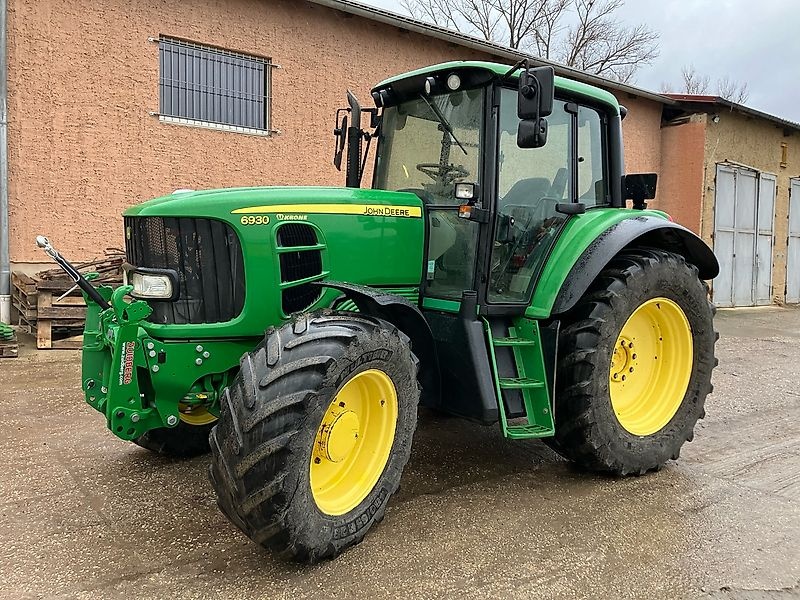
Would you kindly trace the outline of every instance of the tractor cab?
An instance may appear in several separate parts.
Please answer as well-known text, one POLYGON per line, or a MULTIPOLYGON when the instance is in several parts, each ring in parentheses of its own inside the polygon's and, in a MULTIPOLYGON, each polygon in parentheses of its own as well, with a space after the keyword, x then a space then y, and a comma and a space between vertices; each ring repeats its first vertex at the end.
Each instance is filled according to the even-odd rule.
MULTIPOLYGON (((371 140, 376 139, 372 189, 416 194, 424 203, 425 245, 419 304, 432 332, 444 385, 433 406, 443 411, 488 423, 499 421, 508 437, 546 437, 554 431, 552 404, 561 313, 566 312, 585 291, 600 269, 574 267, 575 277, 564 277, 576 257, 562 250, 582 248, 580 262, 608 258, 645 230, 609 238, 617 241, 605 248, 586 247, 619 222, 643 216, 654 229, 662 227, 663 215, 639 212, 655 194, 655 174, 623 175, 621 120, 625 111, 610 92, 554 75, 553 67, 534 67, 525 60, 512 67, 485 62, 451 62, 408 73, 379 83, 371 92, 376 108, 370 108, 372 134, 360 129, 362 108, 350 93, 350 128, 343 119, 337 128, 340 153, 348 135, 348 186, 360 187, 371 140), (634 199, 634 210, 625 209, 626 199, 634 199), (361 140, 368 142, 363 154, 361 140)), ((341 153, 334 162, 341 165, 341 153)))
POLYGON ((384 190, 413 192, 423 200, 427 218, 427 242, 422 289, 423 304, 457 307, 465 290, 475 290, 483 314, 524 312, 553 244, 569 217, 594 207, 623 206, 620 187, 622 162, 614 159, 620 146, 620 108, 611 93, 553 76, 552 67, 528 68, 527 64, 511 69, 490 63, 456 61, 378 83, 372 94, 381 116, 374 134, 377 139, 372 188, 384 190))

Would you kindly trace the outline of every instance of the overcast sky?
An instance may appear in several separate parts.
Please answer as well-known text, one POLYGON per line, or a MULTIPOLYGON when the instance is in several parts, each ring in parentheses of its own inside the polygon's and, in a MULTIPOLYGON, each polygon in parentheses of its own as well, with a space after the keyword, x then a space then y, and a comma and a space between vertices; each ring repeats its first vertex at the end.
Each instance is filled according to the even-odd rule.
MULTIPOLYGON (((710 75, 713 87, 715 80, 724 76, 748 83, 750 95, 747 105, 789 120, 800 122, 800 2, 796 0, 718 0, 714 2, 707 0, 628 0, 618 17, 631 24, 645 23, 660 33, 660 56, 653 64, 643 67, 636 75, 635 86, 658 92, 663 81, 678 82, 682 65, 694 64, 698 72, 710 75)), ((396 12, 403 12, 397 0, 359 0, 396 12)))

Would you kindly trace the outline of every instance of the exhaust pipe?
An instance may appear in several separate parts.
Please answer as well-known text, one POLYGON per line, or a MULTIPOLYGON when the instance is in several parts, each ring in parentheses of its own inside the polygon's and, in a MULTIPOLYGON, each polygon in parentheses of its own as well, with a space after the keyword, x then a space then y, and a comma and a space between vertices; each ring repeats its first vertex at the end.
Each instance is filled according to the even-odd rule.
POLYGON ((347 90, 347 98, 351 114, 351 119, 347 134, 348 149, 346 171, 346 187, 360 187, 361 177, 362 140, 361 121, 361 107, 357 99, 353 93, 347 90))

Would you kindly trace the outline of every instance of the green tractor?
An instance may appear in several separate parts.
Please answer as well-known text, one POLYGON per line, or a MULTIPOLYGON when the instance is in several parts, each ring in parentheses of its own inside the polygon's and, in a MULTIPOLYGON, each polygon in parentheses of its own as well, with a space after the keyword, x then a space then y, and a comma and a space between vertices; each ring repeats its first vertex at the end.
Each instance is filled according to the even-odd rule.
POLYGON ((127 255, 125 286, 93 287, 41 236, 36 242, 71 274, 84 293, 88 307, 83 346, 82 385, 87 403, 103 414, 113 434, 153 451, 181 457, 212 451, 210 475, 222 512, 254 542, 307 563, 330 557, 359 542, 382 517, 409 458, 419 406, 499 427, 511 439, 539 438, 582 468, 614 475, 640 474, 661 468, 691 438, 710 390, 716 337, 706 283, 719 273, 714 254, 696 235, 645 205, 655 195, 655 174, 624 175, 621 121, 626 112, 609 92, 555 76, 551 67, 450 61, 379 82, 372 92, 376 107, 362 109, 353 95, 337 115, 335 164, 340 167, 346 151, 346 188, 294 187, 180 191, 127 209, 123 220, 127 255), (376 144, 371 187, 361 188, 372 139, 376 144))

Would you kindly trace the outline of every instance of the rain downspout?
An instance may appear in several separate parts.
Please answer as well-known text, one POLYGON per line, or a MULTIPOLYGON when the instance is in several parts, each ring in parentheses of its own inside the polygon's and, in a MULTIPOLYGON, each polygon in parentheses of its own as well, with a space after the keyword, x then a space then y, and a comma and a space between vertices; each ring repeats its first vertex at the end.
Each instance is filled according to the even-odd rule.
POLYGON ((9 226, 7 128, 8 113, 7 102, 7 0, 0 0, 0 323, 10 323, 11 292, 9 242, 9 226))

